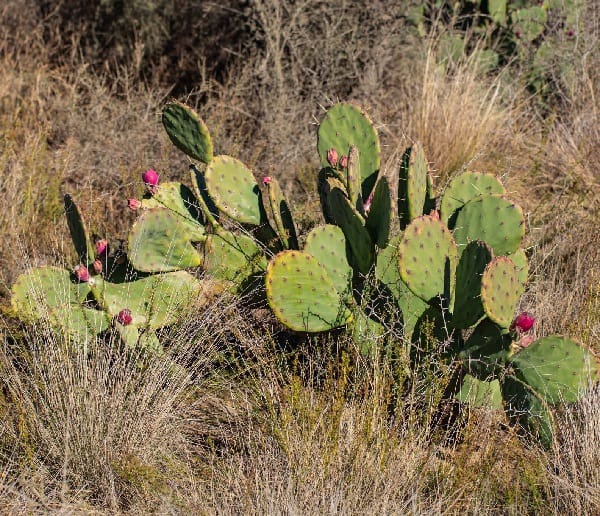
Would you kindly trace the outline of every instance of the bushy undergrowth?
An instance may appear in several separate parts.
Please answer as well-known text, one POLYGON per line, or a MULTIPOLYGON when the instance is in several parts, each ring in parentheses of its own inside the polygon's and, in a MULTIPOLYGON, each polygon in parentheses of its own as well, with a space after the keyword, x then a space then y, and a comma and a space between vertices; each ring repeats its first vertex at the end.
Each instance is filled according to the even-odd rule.
POLYGON ((438 52, 443 28, 423 39, 412 29, 402 4, 304 1, 185 2, 89 2, 11 0, 0 7, 0 188, 4 201, 0 224, 4 231, 0 255, 0 297, 3 309, 0 352, 0 513, 44 512, 353 513, 598 513, 600 506, 599 454, 600 398, 597 389, 563 413, 554 451, 544 451, 513 433, 495 411, 455 412, 439 403, 448 378, 442 375, 411 382, 402 360, 364 359, 346 335, 302 339, 285 333, 262 311, 222 295, 192 310, 181 325, 164 333, 168 359, 140 355, 109 339, 88 352, 73 349, 45 326, 19 327, 8 315, 9 286, 28 266, 69 260, 61 202, 63 192, 75 194, 94 234, 123 239, 132 220, 123 199, 141 194, 138 176, 148 166, 181 180, 188 165, 161 133, 158 119, 161 105, 173 92, 197 106, 220 146, 250 164, 258 175, 270 174, 281 179, 306 227, 316 223, 314 122, 332 101, 351 99, 366 104, 383 137, 383 173, 394 174, 407 142, 421 140, 441 185, 457 171, 467 168, 501 175, 510 192, 526 209, 532 277, 521 306, 537 315, 539 334, 566 333, 600 352, 599 195, 599 11, 590 1, 569 58, 576 72, 548 110, 541 111, 514 65, 485 75, 472 57, 441 65, 438 52))

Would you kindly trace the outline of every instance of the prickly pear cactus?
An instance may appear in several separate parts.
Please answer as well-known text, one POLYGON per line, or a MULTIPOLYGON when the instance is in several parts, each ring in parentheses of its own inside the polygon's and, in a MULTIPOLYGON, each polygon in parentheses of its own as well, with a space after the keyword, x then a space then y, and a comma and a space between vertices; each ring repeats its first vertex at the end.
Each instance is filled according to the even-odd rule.
POLYGON ((213 157, 213 144, 208 130, 205 124, 192 109, 178 102, 173 102, 164 106, 162 113, 162 119, 163 125, 169 137, 175 146, 191 157, 203 163, 209 163, 213 157))

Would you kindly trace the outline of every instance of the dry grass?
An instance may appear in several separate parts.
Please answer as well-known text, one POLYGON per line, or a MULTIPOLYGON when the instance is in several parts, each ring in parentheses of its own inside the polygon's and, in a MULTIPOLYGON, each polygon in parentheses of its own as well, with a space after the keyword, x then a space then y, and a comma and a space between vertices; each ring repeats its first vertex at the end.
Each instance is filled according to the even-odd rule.
MULTIPOLYGON (((476 514, 600 513, 599 390, 563 412, 556 449, 543 452, 507 429, 502 414, 480 410, 462 415, 450 435, 443 426, 433 426, 444 381, 427 378, 399 397, 391 363, 364 360, 345 337, 297 342, 296 356, 274 345, 287 340, 272 319, 224 297, 211 302, 165 336, 169 359, 138 355, 108 339, 88 353, 72 348, 43 325, 23 329, 4 319, 0 342, 0 513, 135 513, 373 513, 476 514)), ((366 10, 357 2, 251 0, 244 12, 235 1, 225 9, 212 4, 201 7, 210 17, 180 25, 198 29, 227 19, 239 37, 202 50, 195 62, 184 38, 166 59, 179 59, 183 70, 177 88, 193 77, 185 98, 196 105, 212 131, 217 152, 239 156, 261 174, 273 174, 284 182, 306 226, 314 222, 315 123, 326 106, 340 97, 364 103, 382 133, 384 173, 394 175, 401 151, 414 140, 423 141, 439 186, 464 167, 498 174, 527 213, 532 279, 521 305, 537 315, 537 334, 567 333, 600 351, 599 169, 598 92, 600 66, 597 7, 592 1, 572 59, 577 71, 551 117, 542 117, 509 68, 497 76, 483 76, 472 58, 441 67, 436 59, 437 37, 424 42, 411 35, 399 7, 376 1, 366 10)), ((164 61, 152 61, 169 35, 140 30, 128 56, 109 46, 103 56, 75 30, 76 10, 64 33, 55 31, 64 1, 42 25, 37 2, 13 0, 0 7, 0 188, 5 208, 0 213, 4 244, 0 250, 0 297, 5 303, 13 279, 30 265, 70 260, 61 202, 63 192, 75 193, 94 233, 114 239, 124 237, 132 219, 121 200, 140 194, 139 173, 151 165, 165 178, 185 180, 186 162, 161 132, 158 114, 174 83, 164 61)), ((149 11, 162 25, 173 13, 149 11)))

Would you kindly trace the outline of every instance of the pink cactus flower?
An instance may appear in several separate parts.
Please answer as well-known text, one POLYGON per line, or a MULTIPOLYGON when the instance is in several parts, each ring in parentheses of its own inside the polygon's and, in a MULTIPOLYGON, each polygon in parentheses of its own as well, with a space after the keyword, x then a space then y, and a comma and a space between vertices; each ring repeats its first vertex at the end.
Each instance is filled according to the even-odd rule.
POLYGON ((272 178, 269 176, 265 176, 262 181, 263 183, 263 185, 268 185, 272 182, 272 178))
POLYGON ((98 257, 102 257, 106 255, 108 250, 108 243, 105 239, 98 240, 95 245, 96 255, 98 257))
POLYGON ((534 342, 535 338, 533 335, 522 335, 516 344, 520 347, 522 348, 526 348, 528 347, 534 342))
POLYGON ((142 175, 142 179, 145 185, 154 187, 158 185, 159 181, 159 176, 158 174, 155 170, 151 169, 147 169, 142 175))
POLYGON ((118 313, 117 317, 117 321, 121 324, 126 326, 127 325, 131 324, 133 319, 132 314, 132 313, 129 309, 125 308, 118 313))
POLYGON ((517 333, 525 332, 529 331, 533 326, 535 322, 535 318, 527 312, 523 312, 516 317, 510 327, 511 331, 516 329, 517 333))
POLYGON ((96 259, 93 263, 92 266, 96 274, 101 274, 103 269, 102 261, 100 259, 96 259))
POLYGON ((128 207, 132 210, 134 211, 140 209, 142 205, 141 201, 137 199, 133 198, 131 198, 127 200, 128 207))
POLYGON ((338 163, 338 154, 336 150, 337 149, 332 148, 327 151, 326 157, 329 164, 332 168, 336 167, 338 163))
POLYGON ((73 270, 73 272, 77 278, 80 282, 89 282, 91 278, 90 274, 86 266, 79 264, 73 270))
POLYGON ((348 164, 348 156, 344 155, 340 158, 339 162, 339 166, 343 169, 347 168, 348 164))
POLYGON ((432 209, 429 215, 435 220, 440 220, 440 215, 438 210, 434 209, 432 209))

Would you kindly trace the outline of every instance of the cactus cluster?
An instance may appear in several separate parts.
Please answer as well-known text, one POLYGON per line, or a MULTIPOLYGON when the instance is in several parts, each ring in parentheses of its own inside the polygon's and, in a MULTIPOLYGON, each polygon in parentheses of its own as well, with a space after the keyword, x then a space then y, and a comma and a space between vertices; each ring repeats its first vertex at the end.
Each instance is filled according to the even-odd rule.
MULTIPOLYGON (((20 277, 13 288, 13 305, 17 314, 28 321, 44 317, 77 337, 84 326, 93 337, 114 325, 127 343, 161 349, 153 330, 174 323, 177 307, 188 304, 200 292, 202 283, 193 272, 197 270, 239 292, 263 280, 266 300, 280 323, 297 332, 322 332, 345 326, 359 338, 366 330, 382 335, 400 335, 413 350, 429 349, 422 345, 434 335, 440 355, 461 365, 456 398, 476 404, 501 400, 509 416, 548 442, 552 434, 552 404, 575 399, 579 390, 596 378, 599 368, 591 353, 565 337, 553 336, 535 340, 527 334, 534 321, 528 314, 514 317, 527 280, 527 258, 521 246, 526 226, 521 208, 508 199, 503 185, 492 175, 467 171, 453 178, 436 197, 423 147, 416 142, 404 152, 394 185, 380 170, 380 143, 374 124, 360 108, 343 102, 330 107, 318 129, 317 149, 322 167, 317 178, 325 224, 314 227, 307 236, 298 236, 291 207, 275 177, 264 177, 260 186, 251 170, 235 157, 213 154, 213 142, 205 124, 192 109, 175 101, 163 107, 162 121, 170 140, 191 158, 191 188, 179 182, 159 182, 159 175, 151 169, 142 176, 147 192, 141 201, 130 199, 127 204, 139 214, 128 236, 127 260, 121 253, 110 253, 105 240, 92 245, 80 213, 70 197, 66 197, 67 220, 80 263, 73 273, 49 267, 34 269, 20 277)), ((363 352, 373 354, 373 339, 361 341, 363 352)))

